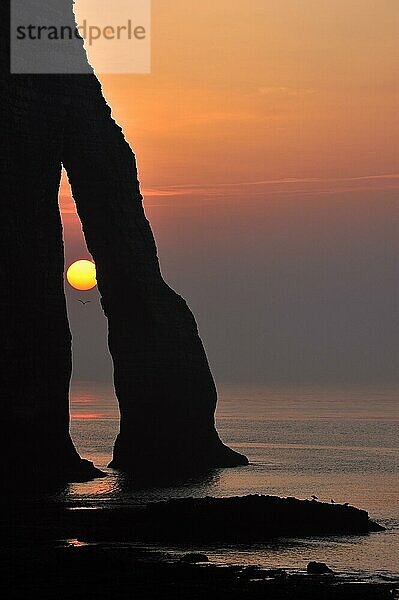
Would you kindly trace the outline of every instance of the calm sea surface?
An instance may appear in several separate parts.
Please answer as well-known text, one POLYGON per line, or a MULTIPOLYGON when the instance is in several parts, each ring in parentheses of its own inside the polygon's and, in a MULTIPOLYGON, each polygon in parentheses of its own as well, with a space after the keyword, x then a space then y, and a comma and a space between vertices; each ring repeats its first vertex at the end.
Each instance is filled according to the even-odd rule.
MULTIPOLYGON (((269 567, 303 568, 309 560, 322 560, 338 571, 357 571, 363 573, 399 574, 399 480, 398 476, 399 440, 399 390, 391 388, 297 388, 277 387, 257 390, 230 388, 221 388, 217 419, 218 428, 223 440, 249 457, 251 466, 217 471, 204 480, 189 482, 182 486, 158 489, 135 489, 121 476, 110 470, 107 478, 88 483, 71 485, 65 493, 64 500, 73 507, 93 508, 134 504, 171 497, 198 496, 229 496, 257 493, 308 498, 314 493, 322 501, 346 502, 367 510, 371 517, 386 527, 387 531, 359 537, 309 538, 248 547, 205 548, 211 560, 215 562, 257 564, 269 567)), ((72 434, 79 452, 104 470, 110 460, 113 442, 118 430, 118 408, 112 389, 88 383, 72 386, 72 434)))

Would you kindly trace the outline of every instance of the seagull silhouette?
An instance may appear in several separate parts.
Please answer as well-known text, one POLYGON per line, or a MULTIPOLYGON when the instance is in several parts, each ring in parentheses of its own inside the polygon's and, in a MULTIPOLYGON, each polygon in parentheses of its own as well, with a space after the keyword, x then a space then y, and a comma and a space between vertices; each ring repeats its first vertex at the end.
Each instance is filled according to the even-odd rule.
POLYGON ((90 300, 86 301, 80 300, 82 299, 77 299, 77 301, 81 303, 81 304, 85 306, 87 304, 91 302, 90 300))

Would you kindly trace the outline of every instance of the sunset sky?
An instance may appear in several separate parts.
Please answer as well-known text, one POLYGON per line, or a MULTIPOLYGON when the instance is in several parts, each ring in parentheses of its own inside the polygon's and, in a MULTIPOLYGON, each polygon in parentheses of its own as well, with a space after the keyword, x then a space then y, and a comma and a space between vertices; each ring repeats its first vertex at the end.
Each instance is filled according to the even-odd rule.
MULTIPOLYGON (((163 273, 168 281, 186 298, 195 312, 217 381, 254 384, 274 381, 392 382, 398 379, 398 276, 399 258, 398 78, 399 56, 397 42, 399 7, 397 0, 200 0, 153 0, 152 71, 149 75, 100 75, 105 95, 136 154, 147 214, 156 234, 163 273)), ((96 298, 96 291, 76 293, 68 289, 71 323, 75 339, 75 378, 100 379, 111 375, 105 347, 105 324, 97 304, 82 308, 75 298, 96 298)), ((60 191, 65 231, 67 266, 75 259, 88 257, 65 178, 60 191)))

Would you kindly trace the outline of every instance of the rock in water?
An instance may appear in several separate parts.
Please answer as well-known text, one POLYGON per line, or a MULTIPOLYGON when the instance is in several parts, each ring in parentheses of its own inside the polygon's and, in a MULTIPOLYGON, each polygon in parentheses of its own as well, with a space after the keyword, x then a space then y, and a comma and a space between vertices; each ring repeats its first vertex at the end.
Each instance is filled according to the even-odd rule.
POLYGON ((207 555, 200 553, 187 553, 181 557, 181 561, 184 562, 193 564, 200 563, 209 562, 209 559, 207 555))
POLYGON ((275 537, 283 537, 311 535, 361 534, 376 530, 376 524, 370 521, 368 513, 355 507, 272 496, 249 495, 242 497, 218 498, 184 498, 148 504, 146 510, 140 513, 140 524, 134 523, 135 531, 151 539, 185 541, 242 543, 259 542, 275 537))
POLYGON ((310 574, 333 574, 333 570, 328 567, 324 562, 323 562, 312 561, 308 563, 307 568, 307 573, 310 574))
POLYGON ((185 301, 166 285, 160 274, 151 232, 141 213, 142 230, 146 232, 149 247, 142 279, 130 277, 123 293, 127 303, 115 302, 108 287, 112 277, 112 271, 103 274, 98 281, 103 297, 103 305, 109 320, 109 344, 114 363, 115 390, 120 405, 121 419, 120 431, 115 444, 112 467, 133 473, 138 478, 169 478, 172 474, 192 475, 214 467, 229 467, 248 464, 247 458, 223 445, 215 428, 214 415, 217 399, 216 389, 194 318, 185 301))

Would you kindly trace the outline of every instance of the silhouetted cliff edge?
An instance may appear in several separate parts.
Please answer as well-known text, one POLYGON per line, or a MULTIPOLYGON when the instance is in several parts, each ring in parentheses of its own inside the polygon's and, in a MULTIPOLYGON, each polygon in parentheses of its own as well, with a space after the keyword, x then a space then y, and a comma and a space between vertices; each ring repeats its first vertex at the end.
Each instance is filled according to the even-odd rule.
MULTIPOLYGON (((109 346, 114 365, 114 382, 121 413, 120 430, 115 443, 112 467, 136 476, 177 473, 184 476, 215 468, 249 464, 247 458, 223 444, 215 428, 216 389, 194 316, 183 298, 163 281, 152 231, 145 215, 135 156, 103 95, 101 85, 89 65, 81 39, 77 44, 77 56, 66 47, 59 51, 57 70, 53 52, 41 44, 39 56, 53 67, 42 71, 34 56, 25 56, 31 68, 10 74, 9 2, 2 1, 0 16, 0 124, 2 135, 0 150, 0 219, 2 224, 0 278, 0 362, 3 377, 0 393, 4 431, 1 442, 3 479, 12 486, 29 480, 29 488, 90 479, 102 475, 92 464, 79 457, 69 433, 69 385, 72 369, 71 338, 64 289, 64 249, 62 224, 58 204, 62 166, 66 170, 88 249, 96 264, 97 283, 104 312, 108 320, 109 346)), ((35 23, 52 22, 57 13, 63 25, 74 27, 73 0, 52 0, 48 2, 18 3, 32 9, 35 23)))

